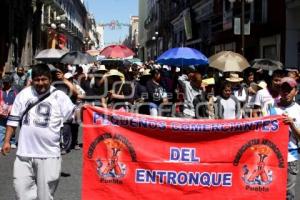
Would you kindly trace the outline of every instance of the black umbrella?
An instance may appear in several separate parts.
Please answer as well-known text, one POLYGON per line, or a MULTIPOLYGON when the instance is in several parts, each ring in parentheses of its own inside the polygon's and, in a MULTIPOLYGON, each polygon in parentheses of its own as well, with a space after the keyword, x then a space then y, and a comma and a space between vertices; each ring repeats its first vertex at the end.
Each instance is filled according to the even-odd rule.
POLYGON ((58 62, 61 58, 61 57, 67 53, 67 51, 63 51, 65 50, 50 48, 52 49, 45 49, 39 52, 35 58, 37 60, 42 61, 47 63, 48 62, 58 62))
POLYGON ((77 51, 73 51, 66 54, 61 58, 60 62, 66 64, 72 64, 76 65, 81 64, 87 64, 91 63, 96 62, 96 58, 86 53, 84 53, 77 51))
POLYGON ((268 71, 273 71, 282 69, 283 65, 281 62, 269 59, 255 59, 252 63, 252 67, 255 69, 260 69, 268 71))

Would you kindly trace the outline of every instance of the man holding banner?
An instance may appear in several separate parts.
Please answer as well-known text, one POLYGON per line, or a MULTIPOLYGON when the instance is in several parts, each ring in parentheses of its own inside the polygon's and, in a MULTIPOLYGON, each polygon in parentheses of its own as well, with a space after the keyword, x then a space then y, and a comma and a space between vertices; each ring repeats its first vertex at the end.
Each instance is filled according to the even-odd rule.
POLYGON ((17 96, 13 104, 11 113, 8 118, 5 138, 1 153, 5 155, 9 153, 11 148, 10 143, 10 139, 14 133, 16 127, 21 126, 19 135, 18 146, 13 172, 14 182, 14 187, 16 194, 16 199, 21 200, 30 200, 34 199, 47 200, 52 200, 59 181, 61 169, 60 134, 60 130, 62 126, 62 122, 72 117, 75 109, 75 106, 67 95, 61 91, 56 90, 51 84, 51 73, 49 67, 44 64, 38 64, 32 68, 32 86, 21 91, 17 96))
POLYGON ((280 100, 271 111, 271 115, 276 115, 280 114, 285 116, 283 122, 289 125, 290 128, 289 131, 288 158, 288 172, 287 195, 287 200, 295 199, 295 186, 297 181, 298 165, 299 156, 298 151, 298 144, 300 136, 300 106, 295 101, 295 97, 298 93, 297 88, 297 83, 294 79, 289 77, 286 77, 281 79, 280 96, 281 96, 280 100))

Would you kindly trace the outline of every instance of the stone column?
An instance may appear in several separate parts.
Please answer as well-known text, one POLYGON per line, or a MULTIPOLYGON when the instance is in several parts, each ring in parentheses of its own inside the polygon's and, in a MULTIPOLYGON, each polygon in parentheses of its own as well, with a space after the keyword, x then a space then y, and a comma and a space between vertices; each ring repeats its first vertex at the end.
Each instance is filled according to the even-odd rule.
POLYGON ((15 56, 14 53, 14 47, 15 49, 14 42, 15 39, 14 34, 14 12, 15 8, 16 0, 11 0, 8 5, 9 5, 9 27, 7 31, 8 31, 9 35, 9 40, 7 41, 8 45, 8 53, 7 60, 4 67, 4 73, 13 71, 13 61, 15 56))
POLYGON ((26 23, 25 28, 26 26, 26 37, 24 46, 22 49, 21 63, 23 66, 27 66, 32 64, 33 55, 32 54, 32 16, 33 18, 32 11, 32 4, 26 4, 26 9, 27 9, 24 17, 25 19, 24 23, 26 23))

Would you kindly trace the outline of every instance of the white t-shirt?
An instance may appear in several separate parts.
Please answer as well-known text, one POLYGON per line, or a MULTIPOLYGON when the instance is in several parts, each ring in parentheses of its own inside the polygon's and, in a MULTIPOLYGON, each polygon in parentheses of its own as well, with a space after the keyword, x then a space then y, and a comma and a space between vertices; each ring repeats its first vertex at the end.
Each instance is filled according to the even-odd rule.
POLYGON ((178 81, 180 85, 181 85, 184 91, 184 106, 183 113, 186 115, 191 117, 195 117, 195 110, 193 102, 194 98, 198 95, 203 95, 203 91, 199 89, 200 90, 195 90, 191 85, 189 80, 188 79, 187 75, 183 75, 178 78, 178 81))
MULTIPOLYGON (((60 157, 60 130, 63 125, 63 121, 71 118, 75 109, 75 106, 67 95, 61 91, 56 90, 44 100, 29 110, 29 112, 24 116, 22 126, 19 135, 17 155, 25 157, 37 157, 39 158, 60 157)), ((37 101, 39 97, 37 93, 33 87, 29 87, 24 89, 18 94, 12 107, 12 110, 8 119, 7 125, 17 127, 24 111, 25 111, 29 104, 37 101)), ((55 88, 51 86, 50 90, 53 91, 55 88)))
POLYGON ((221 104, 224 110, 223 117, 223 119, 236 119, 236 103, 232 98, 224 99, 222 98, 220 101, 221 104))
POLYGON ((234 90, 233 92, 234 96, 239 100, 237 101, 244 103, 246 101, 247 97, 246 91, 244 87, 243 89, 242 87, 241 94, 239 94, 240 92, 240 90, 234 90))
MULTIPOLYGON (((276 103, 274 109, 275 109, 275 113, 272 114, 276 114, 281 115, 283 114, 287 114, 290 117, 294 119, 294 123, 297 128, 300 128, 300 108, 299 104, 295 103, 292 103, 290 106, 286 107, 279 107, 276 103)), ((293 133, 291 129, 289 129, 289 133, 288 154, 288 162, 293 162, 291 161, 299 160, 299 155, 297 149, 298 148, 297 144, 297 140, 293 133)))
POLYGON ((255 98, 254 105, 260 106, 262 111, 262 115, 265 116, 269 116, 270 114, 270 108, 273 107, 275 102, 279 102, 278 101, 280 98, 280 96, 274 99, 270 93, 268 89, 262 89, 258 91, 255 98))

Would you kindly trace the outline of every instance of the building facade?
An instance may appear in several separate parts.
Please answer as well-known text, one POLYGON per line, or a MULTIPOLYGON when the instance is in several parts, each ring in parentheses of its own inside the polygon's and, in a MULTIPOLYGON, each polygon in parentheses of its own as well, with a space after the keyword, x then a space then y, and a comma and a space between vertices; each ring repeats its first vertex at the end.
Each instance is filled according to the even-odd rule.
POLYGON ((54 38, 56 41, 55 48, 59 48, 73 51, 78 50, 82 50, 84 46, 84 39, 88 34, 87 28, 88 18, 88 14, 82 0, 77 0, 70 1, 66 0, 43 0, 42 16, 43 16, 42 24, 44 33, 42 33, 44 36, 44 45, 48 48, 53 48, 52 42, 54 38), (64 24, 64 26, 60 25, 64 24), (55 26, 52 25, 55 24, 55 26))
POLYGON ((287 67, 296 68, 300 69, 300 22, 299 24, 300 18, 300 0, 286 0, 286 43, 285 50, 286 48, 285 61, 285 66, 287 67))
POLYGON ((147 5, 147 16, 144 22, 144 27, 146 31, 145 37, 146 43, 145 41, 146 50, 145 55, 147 59, 148 60, 152 59, 156 59, 158 54, 159 48, 158 42, 159 34, 158 30, 159 16, 159 10, 160 6, 159 1, 153 0, 147 0, 146 7, 147 5))
POLYGON ((36 36, 40 34, 41 22, 41 16, 42 2, 38 0, 25 0, 21 1, 15 0, 4 0, 0 2, 0 10, 1 16, 0 23, 2 26, 2 30, 0 34, 0 72, 10 72, 14 71, 15 67, 19 65, 28 66, 33 63, 33 56, 39 48, 39 38, 36 36))
MULTIPOLYGON (((242 6, 241 1, 237 0, 233 3, 227 0, 147 0, 147 18, 139 23, 144 25, 146 34, 140 37, 140 42, 146 40, 145 45, 147 49, 147 56, 153 59, 167 49, 174 47, 186 46, 195 48, 201 51, 208 56, 223 50, 231 50, 240 53, 244 53, 247 59, 250 60, 257 58, 270 58, 284 62, 287 57, 285 53, 286 48, 286 36, 289 34, 296 36, 297 35, 299 23, 294 22, 288 29, 297 29, 297 31, 289 32, 285 30, 286 24, 286 6, 287 2, 293 2, 293 5, 289 13, 291 18, 298 19, 300 18, 295 16, 298 12, 292 10, 299 5, 299 0, 280 0, 276 1, 268 0, 255 0, 251 3, 245 0, 244 9, 244 42, 242 42, 241 27, 242 6)), ((294 54, 289 54, 290 59, 295 63, 298 55, 296 49, 298 45, 293 43, 294 54)), ((293 39, 289 39, 291 45, 293 39)), ((293 20, 288 21, 293 22, 293 20)))
POLYGON ((147 16, 147 1, 143 0, 139 0, 139 27, 138 32, 139 50, 138 55, 141 60, 144 61, 147 59, 147 46, 146 48, 147 33, 144 24, 145 21, 147 16))
MULTIPOLYGON (((269 0, 255 0, 251 3, 245 3, 245 14, 244 12, 245 20, 244 53, 247 59, 251 61, 256 58, 268 58, 284 62, 285 52, 285 4, 284 0, 273 1, 269 0)), ((242 4, 238 1, 231 3, 227 1, 219 0, 214 0, 214 6, 213 19, 211 28, 212 32, 211 50, 211 54, 215 53, 222 50, 231 50, 242 54, 242 38, 241 34, 237 34, 240 30, 240 25, 236 19, 241 19, 242 9, 242 4)))
POLYGON ((84 43, 87 50, 92 49, 99 49, 100 45, 99 34, 97 31, 97 25, 94 16, 90 14, 88 14, 87 31, 87 37, 85 39, 84 43))
POLYGON ((125 40, 121 43, 131 49, 135 54, 136 57, 139 57, 139 45, 140 47, 139 40, 139 17, 137 16, 131 16, 130 19, 129 27, 129 31, 128 36, 124 39, 125 40))
POLYGON ((138 37, 139 33, 139 17, 137 16, 131 16, 130 22, 130 26, 129 28, 130 32, 131 44, 131 48, 136 52, 138 52, 139 46, 139 40, 138 42, 139 35, 138 37))
POLYGON ((123 43, 125 45, 129 48, 133 50, 138 57, 139 41, 139 17, 137 16, 131 16, 130 19, 129 28, 129 32, 128 36, 123 43))
POLYGON ((101 25, 97 25, 96 30, 97 28, 98 38, 99 44, 99 48, 101 51, 104 47, 104 27, 101 25))
POLYGON ((0 22, 3 27, 3 31, 0 34, 0 51, 1 55, 0 60, 0 71, 10 72, 14 71, 16 66, 29 66, 35 63, 34 57, 40 50, 48 48, 57 48, 69 50, 82 50, 84 39, 88 34, 87 25, 88 17, 87 12, 82 0, 75 0, 71 1, 67 0, 2 0, 0 4, 1 17, 0 22))

